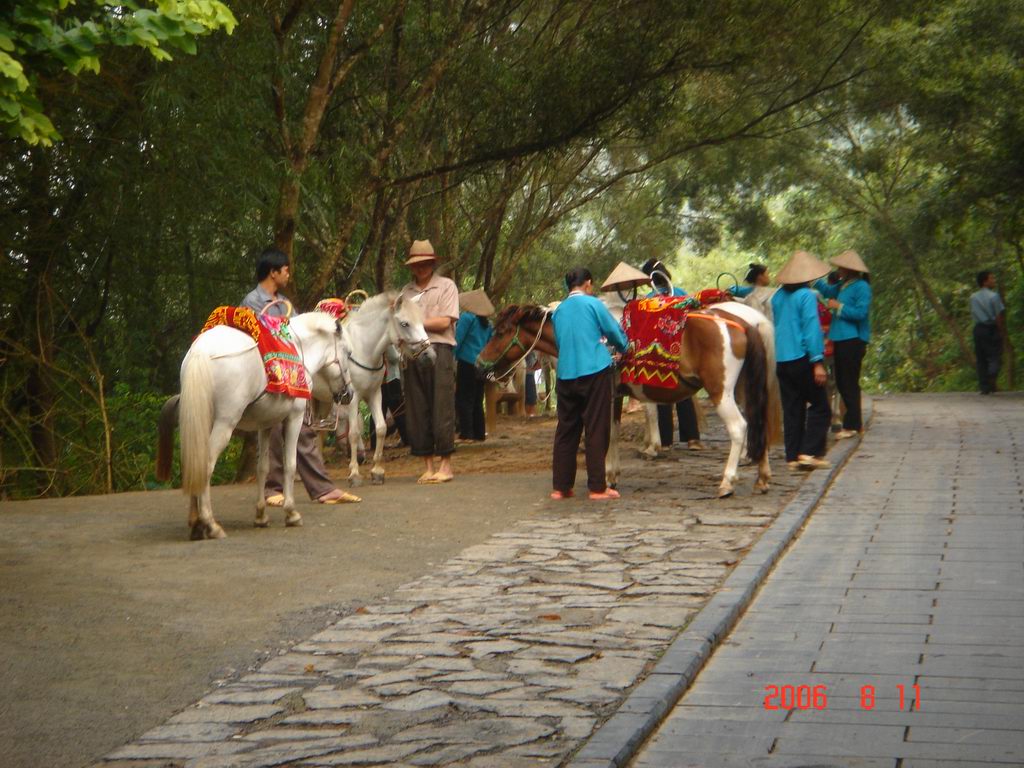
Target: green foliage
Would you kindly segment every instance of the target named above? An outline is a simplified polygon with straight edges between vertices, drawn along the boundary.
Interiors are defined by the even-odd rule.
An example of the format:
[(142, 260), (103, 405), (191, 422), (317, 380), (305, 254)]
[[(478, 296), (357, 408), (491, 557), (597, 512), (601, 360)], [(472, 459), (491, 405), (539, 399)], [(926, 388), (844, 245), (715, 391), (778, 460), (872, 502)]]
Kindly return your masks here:
[(100, 73), (100, 50), (106, 46), (136, 47), (146, 50), (158, 61), (171, 60), (170, 48), (195, 55), (197, 38), (222, 28), (231, 34), (237, 22), (228, 7), (218, 0), (155, 0), (155, 9), (133, 0), (18, 0), (0, 14), (0, 131), (34, 145), (49, 145), (62, 137), (45, 112), (39, 93), (45, 88), (52, 91), (54, 82), (63, 75), (77, 76), (84, 72)]

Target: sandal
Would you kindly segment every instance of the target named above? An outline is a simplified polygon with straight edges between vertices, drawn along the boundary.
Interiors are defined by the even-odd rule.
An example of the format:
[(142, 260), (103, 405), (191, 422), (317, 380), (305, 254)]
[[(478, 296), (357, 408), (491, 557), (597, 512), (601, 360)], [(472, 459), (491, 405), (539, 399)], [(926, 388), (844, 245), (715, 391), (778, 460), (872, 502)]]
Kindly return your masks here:
[(343, 503), (357, 503), (362, 501), (361, 497), (356, 496), (347, 492), (341, 491), (342, 496), (328, 499), (321, 497), (317, 499), (317, 503), (328, 505), (340, 504)]
[(420, 484), (426, 484), (431, 483), (433, 478), (434, 474), (433, 472), (425, 472), (418, 478), (417, 483)]
[(274, 494), (265, 498), (265, 502), (268, 506), (279, 507), (283, 507), (284, 503), (284, 495), (279, 493), (278, 494)]
[(589, 492), (589, 500), (596, 500), (617, 499), (621, 497), (618, 491), (612, 488), (607, 488), (602, 492)]
[(562, 500), (574, 497), (574, 491), (570, 489), (566, 491), (553, 490), (548, 497), (554, 500)]
[(454, 479), (454, 475), (441, 475), (440, 473), (436, 473), (427, 480), (425, 482), (429, 484), (438, 484), (450, 482)]

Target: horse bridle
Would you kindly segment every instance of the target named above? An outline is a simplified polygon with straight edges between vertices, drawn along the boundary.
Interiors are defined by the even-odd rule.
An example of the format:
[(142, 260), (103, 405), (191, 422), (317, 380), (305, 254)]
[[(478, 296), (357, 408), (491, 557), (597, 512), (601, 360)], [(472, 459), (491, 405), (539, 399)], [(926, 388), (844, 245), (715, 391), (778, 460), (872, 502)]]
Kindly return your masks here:
[[(337, 365), (344, 387), (343, 392), (339, 393), (332, 392), (332, 398), (336, 404), (342, 404), (350, 394), (352, 390), (351, 381), (346, 375), (345, 368), (341, 361), (340, 344), (340, 338), (342, 334), (342, 327), (340, 321), (335, 318), (334, 347), (335, 354), (333, 360), (326, 363), (323, 367), (325, 371), (333, 365)], [(305, 355), (301, 337), (298, 335), (294, 335), (300, 356), (305, 366)]]
[[(507, 381), (513, 375), (515, 370), (529, 355), (536, 347), (541, 338), (545, 322), (550, 314), (550, 310), (544, 309), (533, 343), (528, 347), (518, 338), (523, 327), (518, 322), (513, 337), (503, 351), (492, 361), (483, 360), (481, 367), (487, 374), (488, 380), (500, 383)], [(518, 346), (524, 351), (522, 356), (509, 366), (508, 370), (500, 376), (494, 376), (491, 371), (505, 356), (514, 346)]]

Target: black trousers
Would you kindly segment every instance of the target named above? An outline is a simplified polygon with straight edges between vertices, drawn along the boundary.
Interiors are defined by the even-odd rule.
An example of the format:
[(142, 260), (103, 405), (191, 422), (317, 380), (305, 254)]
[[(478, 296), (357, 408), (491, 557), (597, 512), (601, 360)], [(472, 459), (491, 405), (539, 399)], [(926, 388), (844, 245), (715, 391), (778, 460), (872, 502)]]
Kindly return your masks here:
[[(692, 399), (687, 399), (674, 404), (679, 424), (679, 442), (686, 442), (700, 439), (696, 410)], [(662, 447), (670, 447), (673, 442), (673, 421), (672, 416), (673, 406), (669, 404), (662, 404), (657, 406), (658, 425)]]
[(995, 391), (997, 378), (1001, 367), (1002, 349), (1002, 342), (997, 325), (993, 323), (989, 324), (979, 323), (974, 326), (973, 335), (976, 358), (977, 374), (981, 393), (987, 394)]
[(777, 363), (776, 367), (782, 402), (785, 452), (787, 461), (796, 461), (799, 455), (822, 456), (825, 452), (826, 440), (831, 414), (826, 387), (815, 385), (813, 378), (813, 367), (806, 355), (798, 360)]
[(846, 410), (843, 419), (843, 429), (860, 431), (862, 428), (861, 395), (860, 380), (862, 364), (866, 351), (867, 343), (858, 338), (834, 342), (834, 367), (836, 388), (840, 395)]
[(457, 374), (455, 400), (458, 432), (461, 438), (472, 440), (485, 440), (486, 431), (483, 402), (484, 392), (484, 382), (479, 379), (474, 365), (461, 360), (457, 360)]
[(574, 379), (558, 380), (556, 385), (558, 421), (554, 439), (552, 465), (553, 489), (564, 492), (571, 490), (575, 484), (577, 468), (577, 449), (585, 427), (585, 455), (589, 491), (600, 493), (607, 489), (605, 467), (606, 455), (609, 448), (613, 383), (613, 366), (602, 371)]
[(436, 360), (433, 366), (421, 359), (405, 367), (404, 387), (407, 422), (412, 456), (435, 456), (444, 457), (454, 453), (455, 420), (454, 407), (455, 371), (453, 346), (445, 344), (433, 344)]
[[(394, 424), (404, 445), (409, 445), (409, 440), (405, 420), (405, 416), (402, 409), (403, 401), (402, 387), (400, 379), (394, 379), (386, 382), (382, 385), (382, 409), (385, 419), (389, 411), (393, 416)], [(371, 450), (376, 450), (376, 424), (371, 417), (372, 427), (370, 434)], [(394, 430), (389, 430), (389, 435)]]

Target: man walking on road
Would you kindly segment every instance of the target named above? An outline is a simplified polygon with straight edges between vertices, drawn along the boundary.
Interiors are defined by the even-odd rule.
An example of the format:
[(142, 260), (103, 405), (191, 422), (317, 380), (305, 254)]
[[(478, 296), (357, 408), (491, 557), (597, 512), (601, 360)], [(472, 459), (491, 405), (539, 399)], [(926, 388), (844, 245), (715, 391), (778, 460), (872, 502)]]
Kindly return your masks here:
[(990, 394), (996, 390), (996, 382), (1001, 365), (1002, 349), (1002, 341), (1006, 338), (1005, 315), (1005, 308), (1001, 298), (996, 291), (996, 277), (992, 271), (986, 270), (978, 273), (976, 278), (979, 289), (970, 298), (970, 309), (974, 323), (973, 334), (980, 393), (984, 395)]

